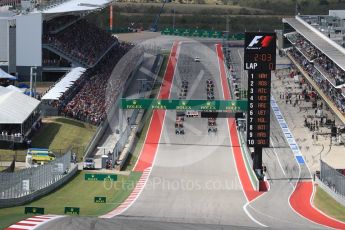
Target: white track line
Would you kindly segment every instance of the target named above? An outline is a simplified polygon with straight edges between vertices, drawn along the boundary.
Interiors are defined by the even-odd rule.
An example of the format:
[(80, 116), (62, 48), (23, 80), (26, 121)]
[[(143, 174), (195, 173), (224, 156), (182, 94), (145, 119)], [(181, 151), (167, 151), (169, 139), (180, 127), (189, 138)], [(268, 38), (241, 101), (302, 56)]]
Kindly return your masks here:
[[(115, 209), (112, 211), (104, 215), (100, 216), (100, 218), (112, 218), (121, 214), (124, 212), (133, 205), (133, 204), (140, 196), (145, 187), (146, 183), (147, 183), (151, 173), (154, 164), (156, 159), (159, 147), (158, 143), (157, 147), (152, 164), (152, 166), (144, 170), (144, 171), (136, 186), (127, 199)], [(178, 57), (180, 52), (181, 42), (178, 42), (178, 46), (175, 55), (175, 60), (171, 60), (176, 62), (174, 68), (172, 83), (173, 83), (175, 75), (177, 64)], [(162, 133), (164, 129), (165, 122), (166, 116), (166, 111), (164, 111), (164, 117), (162, 123), (162, 127), (160, 135), (160, 139), (162, 137)], [(152, 115), (149, 128), (151, 128), (151, 124), (153, 116)], [(170, 90), (169, 95), (169, 99), (171, 94), (172, 84)], [(145, 140), (143, 147), (145, 144), (148, 132), (147, 133), (145, 139)], [(137, 164), (140, 158), (140, 155), (136, 163)], [(168, 62), (169, 62), (171, 55), (171, 51), (170, 56)], [(160, 92), (162, 88), (161, 86), (160, 90)], [(158, 96), (161, 93), (159, 92)], [(165, 71), (166, 72), (167, 68)]]
[[(243, 205), (243, 209), (247, 216), (254, 222), (259, 225), (263, 227), (268, 227), (254, 218), (249, 212), (247, 209), (247, 206), (251, 204), (250, 203), (244, 191), (244, 188), (241, 179), (240, 179), (234, 154), (231, 154), (232, 156), (235, 167), (237, 174), (236, 172), (239, 181), (241, 185), (243, 194), (247, 202)], [(222, 85), (223, 99), (225, 99), (225, 95), (224, 88), (222, 80), (220, 65), (224, 65), (224, 62), (220, 63), (221, 61), (219, 58), (217, 47), (220, 44), (217, 44), (215, 45), (216, 49), (216, 57), (217, 55), (219, 73), (221, 84)], [(231, 136), (229, 124), (229, 117), (227, 120), (227, 125), (230, 143), (232, 147), (232, 145)], [(258, 196), (257, 198), (251, 201), (251, 202), (255, 200), (262, 196)], [(238, 135), (238, 133), (235, 134)]]

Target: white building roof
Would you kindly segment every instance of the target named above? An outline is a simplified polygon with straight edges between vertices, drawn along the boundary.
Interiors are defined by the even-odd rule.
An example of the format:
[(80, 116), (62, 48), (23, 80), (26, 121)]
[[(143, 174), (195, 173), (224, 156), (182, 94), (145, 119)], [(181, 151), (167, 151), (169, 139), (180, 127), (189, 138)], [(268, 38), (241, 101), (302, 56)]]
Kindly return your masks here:
[(296, 15), (296, 18), (284, 18), (283, 21), (287, 23), (291, 26), (300, 34), (306, 39), (310, 42), (323, 53), (327, 56), (342, 69), (345, 71), (345, 49), (330, 39), (315, 28), (310, 25), (302, 19)]
[(41, 12), (45, 14), (50, 14), (63, 13), (70, 12), (87, 11), (91, 11), (103, 8), (104, 7), (112, 1), (113, 0), (70, 0), (58, 5), (52, 6), (50, 8), (42, 10)]
[(37, 107), (40, 103), (40, 101), (26, 95), (22, 93), (11, 90), (4, 87), (0, 86), (0, 124), (22, 124), (32, 113)]
[(75, 81), (79, 79), (82, 74), (86, 71), (86, 69), (81, 67), (78, 67), (74, 68), (68, 73), (58, 82), (42, 97), (42, 100), (57, 100), (73, 85)]

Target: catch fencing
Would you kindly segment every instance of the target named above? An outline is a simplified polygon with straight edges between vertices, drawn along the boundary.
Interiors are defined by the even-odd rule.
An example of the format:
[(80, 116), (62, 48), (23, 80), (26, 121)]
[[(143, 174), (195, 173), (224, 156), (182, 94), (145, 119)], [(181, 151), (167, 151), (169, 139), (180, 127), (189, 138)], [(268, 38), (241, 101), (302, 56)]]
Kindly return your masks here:
[(324, 162), (325, 161), (320, 160), (320, 180), (331, 189), (336, 193), (341, 195), (345, 197), (345, 177), (340, 171), (340, 170), (335, 169)]
[[(132, 125), (135, 125), (137, 116), (138, 116), (139, 112), (139, 110), (134, 110), (131, 116), (125, 129), (122, 133), (113, 150), (113, 159), (117, 159), (119, 154), (120, 153), (122, 152), (126, 144), (131, 133)], [(114, 162), (113, 162), (114, 164), (116, 163)]]
[(71, 151), (68, 151), (67, 153), (60, 157), (46, 164), (17, 171), (10, 173), (4, 172), (0, 173), (0, 208), (1, 206), (2, 200), (11, 199), (15, 199), (27, 196), (36, 192), (37, 191), (44, 189), (55, 183), (64, 177), (71, 172)]

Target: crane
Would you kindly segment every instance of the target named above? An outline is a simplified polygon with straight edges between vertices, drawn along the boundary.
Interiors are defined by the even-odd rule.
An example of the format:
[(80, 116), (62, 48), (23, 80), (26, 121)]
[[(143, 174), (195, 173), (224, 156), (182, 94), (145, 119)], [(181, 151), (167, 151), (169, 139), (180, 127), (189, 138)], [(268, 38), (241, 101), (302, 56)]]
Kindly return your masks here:
[(163, 3), (158, 14), (155, 17), (150, 29), (150, 31), (155, 32), (157, 31), (158, 24), (160, 17), (161, 14), (166, 3), (171, 2), (171, 0), (163, 0)]

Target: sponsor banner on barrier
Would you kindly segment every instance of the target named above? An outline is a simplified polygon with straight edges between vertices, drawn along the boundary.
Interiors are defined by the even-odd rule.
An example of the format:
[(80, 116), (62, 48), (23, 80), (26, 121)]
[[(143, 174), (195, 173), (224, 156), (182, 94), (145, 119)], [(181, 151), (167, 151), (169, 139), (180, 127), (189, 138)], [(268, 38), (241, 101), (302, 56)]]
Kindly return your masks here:
[(271, 106), (277, 120), (280, 126), (289, 145), (289, 146), (293, 153), (295, 157), (297, 162), (300, 164), (305, 164), (305, 161), (295, 140), (292, 133), (291, 132), (288, 127), (288, 125), (283, 117), (277, 104), (272, 95), (271, 98)]

